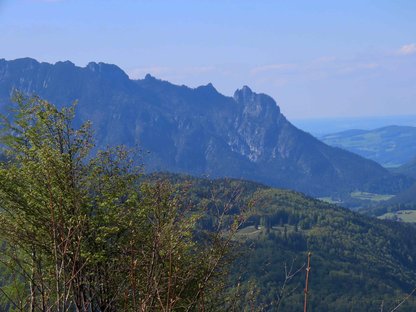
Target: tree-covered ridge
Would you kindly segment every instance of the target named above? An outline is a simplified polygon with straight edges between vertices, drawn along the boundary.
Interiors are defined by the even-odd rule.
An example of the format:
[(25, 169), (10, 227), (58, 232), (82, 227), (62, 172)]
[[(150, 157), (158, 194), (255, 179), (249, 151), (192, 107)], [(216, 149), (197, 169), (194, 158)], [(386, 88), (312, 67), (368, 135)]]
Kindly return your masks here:
[(391, 170), (392, 172), (410, 176), (411, 177), (416, 178), (416, 157), (412, 157), (414, 158), (410, 161), (397, 168), (392, 168)]
[[(307, 251), (313, 252), (310, 288), (311, 311), (379, 311), (382, 304), (387, 312), (416, 287), (416, 248), (414, 244), (416, 230), (415, 226), (373, 219), (292, 191), (274, 189), (250, 182), (224, 179), (210, 181), (174, 175), (169, 178), (177, 182), (185, 180), (190, 184), (194, 198), (204, 198), (211, 193), (219, 193), (228, 194), (230, 189), (241, 188), (244, 200), (249, 199), (252, 204), (249, 218), (241, 228), (235, 240), (243, 244), (241, 248), (242, 256), (233, 267), (230, 293), (239, 293), (242, 300), (239, 307), (242, 311), (252, 304), (258, 309), (262, 308), (266, 311), (274, 311), (279, 298), (279, 293), (285, 278), (285, 264), (289, 268), (294, 260), (293, 270), (299, 268), (306, 260)], [(304, 269), (301, 274), (297, 274), (287, 285), (280, 306), (283, 311), (300, 311), (303, 304)], [(401, 306), (399, 311), (414, 311), (416, 304), (412, 297)], [(226, 202), (230, 199), (225, 195), (222, 201)]]

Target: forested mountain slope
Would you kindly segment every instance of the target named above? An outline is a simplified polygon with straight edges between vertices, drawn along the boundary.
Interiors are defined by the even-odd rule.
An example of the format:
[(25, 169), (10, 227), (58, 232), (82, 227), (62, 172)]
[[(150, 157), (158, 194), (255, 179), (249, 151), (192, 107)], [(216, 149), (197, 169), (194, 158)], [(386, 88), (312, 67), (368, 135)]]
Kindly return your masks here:
[(408, 162), (397, 168), (392, 168), (391, 171), (395, 173), (406, 175), (416, 179), (416, 158), (413, 158), (412, 160)]
[[(247, 307), (250, 301), (257, 307), (264, 307), (265, 311), (274, 311), (278, 300), (278, 295), (285, 279), (285, 264), (288, 271), (293, 261), (293, 272), (305, 263), (307, 252), (312, 252), (312, 265), (310, 285), (310, 295), (311, 311), (379, 311), (382, 303), (387, 312), (416, 287), (416, 247), (414, 243), (416, 228), (410, 225), (373, 219), (305, 196), (299, 193), (271, 188), (251, 182), (223, 179), (213, 181), (180, 176), (157, 174), (150, 179), (168, 178), (175, 183), (188, 182), (189, 192), (194, 201), (198, 203), (215, 195), (215, 208), (226, 204), (234, 197), (235, 208), (232, 214), (237, 215), (249, 200), (252, 204), (250, 216), (237, 234), (236, 241), (241, 244), (241, 255), (232, 270), (230, 296), (237, 291), (244, 299), (240, 308)], [(302, 309), (305, 274), (303, 268), (287, 285), (281, 305), (282, 311), (298, 311)], [(416, 301), (412, 297), (401, 307), (400, 311), (415, 311)], [(211, 215), (206, 215), (202, 227), (209, 227)], [(242, 195), (236, 199), (233, 195), (237, 189)]]

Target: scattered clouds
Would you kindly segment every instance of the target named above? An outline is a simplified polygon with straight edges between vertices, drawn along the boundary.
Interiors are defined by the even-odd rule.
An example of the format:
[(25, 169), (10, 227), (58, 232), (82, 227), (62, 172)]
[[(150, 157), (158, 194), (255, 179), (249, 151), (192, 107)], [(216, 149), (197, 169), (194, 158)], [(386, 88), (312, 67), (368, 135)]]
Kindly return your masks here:
[(404, 45), (396, 52), (400, 55), (407, 55), (416, 54), (416, 43), (413, 43), (411, 44)]
[(65, 0), (29, 0), (32, 2), (36, 2), (51, 3), (62, 2)]
[(364, 74), (381, 67), (379, 63), (371, 60), (355, 59), (341, 59), (330, 56), (324, 56), (319, 58), (304, 62), (298, 63), (291, 63), (273, 64), (255, 67), (250, 70), (250, 74), (254, 76), (258, 79), (263, 78), (270, 81), (274, 81), (277, 77), (286, 83), (290, 81), (299, 81), (299, 79), (307, 81), (327, 79), (327, 78), (347, 74)]
[(186, 73), (193, 74), (199, 74), (212, 72), (216, 70), (217, 69), (213, 66), (197, 66), (195, 67), (190, 67), (184, 68), (184, 72)]
[(337, 60), (336, 57), (332, 56), (324, 56), (319, 58), (318, 58), (313, 61), (312, 63), (318, 64), (322, 64), (329, 63), (333, 62)]
[(255, 67), (251, 71), (252, 74), (256, 74), (273, 71), (282, 71), (295, 69), (297, 66), (296, 64), (286, 63), (282, 64), (273, 64)]
[(380, 65), (376, 63), (370, 63), (366, 64), (361, 64), (360, 68), (363, 69), (374, 69), (379, 67)]
[(280, 88), (285, 86), (286, 84), (287, 86), (288, 80), (284, 78), (277, 78), (273, 80), (272, 83), (273, 86), (276, 87)]
[(347, 65), (343, 67), (339, 70), (339, 73), (343, 74), (347, 74), (365, 70), (372, 70), (376, 69), (380, 67), (380, 65), (376, 63), (355, 63), (357, 64), (353, 64)]

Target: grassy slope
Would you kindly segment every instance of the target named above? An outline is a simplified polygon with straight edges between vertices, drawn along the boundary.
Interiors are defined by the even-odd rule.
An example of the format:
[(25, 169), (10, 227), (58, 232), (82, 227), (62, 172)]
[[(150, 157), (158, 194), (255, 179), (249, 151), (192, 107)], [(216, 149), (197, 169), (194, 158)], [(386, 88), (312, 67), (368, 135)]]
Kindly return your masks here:
[(391, 220), (404, 222), (415, 223), (416, 223), (416, 211), (414, 210), (398, 210), (400, 211), (386, 213), (379, 217), (379, 219)]

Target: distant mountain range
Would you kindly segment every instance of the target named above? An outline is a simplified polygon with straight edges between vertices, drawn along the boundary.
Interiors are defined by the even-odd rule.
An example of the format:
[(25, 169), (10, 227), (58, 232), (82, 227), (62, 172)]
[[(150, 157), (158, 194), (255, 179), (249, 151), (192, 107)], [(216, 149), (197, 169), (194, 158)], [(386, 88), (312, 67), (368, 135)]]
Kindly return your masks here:
[(41, 63), (29, 58), (10, 61), (0, 60), (0, 110), (5, 112), (13, 90), (19, 90), (27, 94), (35, 94), (59, 106), (68, 105), (78, 99), (77, 122), (92, 120), (95, 131), (98, 146), (121, 144), (132, 146), (138, 145), (143, 151), (145, 165), (148, 171), (162, 171), (183, 172), (199, 176), (221, 177), (225, 176), (248, 179), (279, 187), (294, 189), (315, 196), (324, 196), (351, 192), (355, 190), (388, 194), (396, 194), (412, 184), (412, 178), (393, 175), (377, 163), (347, 151), (327, 145), (292, 125), (281, 112), (275, 101), (267, 95), (254, 93), (247, 85), (236, 91), (233, 97), (223, 96), (210, 84), (193, 89), (159, 80), (149, 75), (142, 80), (131, 80), (118, 66), (101, 63), (89, 63), (84, 69), (69, 62), (59, 62), (55, 64)]
[(377, 162), (386, 167), (397, 167), (407, 163), (415, 157), (416, 153), (416, 127), (406, 126), (389, 126), (371, 130), (351, 130), (325, 135), (320, 137), (321, 140), (329, 145), (343, 148), (350, 151)]
[[(416, 115), (393, 115), (391, 116), (371, 116), (349, 117), (332, 117), (314, 118), (292, 119), (292, 123), (299, 128), (310, 133), (318, 138), (328, 134), (341, 132), (353, 129), (371, 130), (385, 127), (390, 125), (409, 126), (416, 127)], [(355, 112), (351, 112), (352, 115)]]

